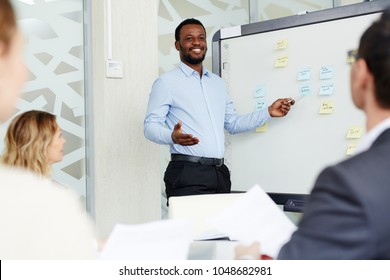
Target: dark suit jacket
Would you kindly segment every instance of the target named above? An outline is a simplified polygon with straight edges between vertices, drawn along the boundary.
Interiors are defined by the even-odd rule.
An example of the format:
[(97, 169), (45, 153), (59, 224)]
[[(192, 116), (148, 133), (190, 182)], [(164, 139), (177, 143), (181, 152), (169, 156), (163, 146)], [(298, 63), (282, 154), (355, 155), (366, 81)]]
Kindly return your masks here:
[(325, 169), (318, 177), (297, 230), (292, 236), (291, 240), (283, 246), (277, 259), (390, 259), (390, 128), (381, 134), (373, 144), (370, 149), (336, 165)]

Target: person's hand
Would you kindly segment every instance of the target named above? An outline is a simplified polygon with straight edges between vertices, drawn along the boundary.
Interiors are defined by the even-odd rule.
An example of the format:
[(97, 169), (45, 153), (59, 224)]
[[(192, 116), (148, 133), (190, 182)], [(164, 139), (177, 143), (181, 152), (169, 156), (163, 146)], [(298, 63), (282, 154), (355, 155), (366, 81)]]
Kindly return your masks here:
[(286, 115), (289, 111), (291, 106), (295, 104), (295, 100), (291, 98), (281, 98), (283, 99), (278, 99), (271, 105), (268, 108), (269, 113), (271, 117), (282, 117)]
[(174, 129), (171, 135), (172, 139), (175, 144), (177, 144), (185, 146), (195, 145), (198, 144), (199, 140), (199, 139), (190, 134), (183, 134), (182, 131), (182, 123), (180, 120), (174, 127)]
[(259, 242), (254, 242), (248, 246), (241, 244), (235, 247), (235, 259), (238, 260), (255, 260), (260, 259), (260, 246)]

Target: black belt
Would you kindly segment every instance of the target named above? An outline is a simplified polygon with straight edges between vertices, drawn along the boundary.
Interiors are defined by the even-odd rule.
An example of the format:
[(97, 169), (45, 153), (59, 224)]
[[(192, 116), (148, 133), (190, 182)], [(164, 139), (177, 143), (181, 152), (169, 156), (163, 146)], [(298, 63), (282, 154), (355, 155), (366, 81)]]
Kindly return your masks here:
[(171, 154), (171, 160), (174, 161), (185, 161), (189, 162), (198, 163), (202, 165), (217, 166), (219, 167), (223, 165), (224, 163), (224, 158), (218, 159), (220, 158), (214, 158), (200, 157), (187, 155), (177, 154)]

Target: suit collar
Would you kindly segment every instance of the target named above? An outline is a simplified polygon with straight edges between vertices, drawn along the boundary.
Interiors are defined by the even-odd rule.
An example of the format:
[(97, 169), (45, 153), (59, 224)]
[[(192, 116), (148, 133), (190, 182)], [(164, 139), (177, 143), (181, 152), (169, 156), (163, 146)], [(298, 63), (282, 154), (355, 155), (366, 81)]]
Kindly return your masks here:
[(356, 154), (367, 150), (371, 147), (373, 143), (377, 140), (380, 135), (388, 129), (390, 129), (390, 118), (387, 118), (378, 124), (369, 131), (367, 133), (359, 142), (359, 144), (356, 150)]
[(390, 128), (387, 129), (379, 135), (379, 137), (373, 142), (372, 147), (381, 145), (382, 144), (388, 142), (390, 142)]

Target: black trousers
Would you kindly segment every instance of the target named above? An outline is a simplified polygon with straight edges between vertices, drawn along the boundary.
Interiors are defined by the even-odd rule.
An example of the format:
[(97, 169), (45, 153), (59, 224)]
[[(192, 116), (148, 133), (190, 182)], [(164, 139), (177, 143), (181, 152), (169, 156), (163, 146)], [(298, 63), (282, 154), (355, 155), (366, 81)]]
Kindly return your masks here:
[(164, 180), (166, 188), (167, 199), (172, 196), (179, 196), (203, 194), (226, 193), (230, 193), (231, 189), (230, 173), (226, 165), (218, 166), (202, 165), (198, 163), (183, 161), (170, 161), (165, 173)]

